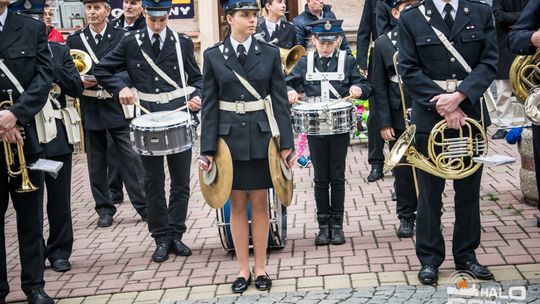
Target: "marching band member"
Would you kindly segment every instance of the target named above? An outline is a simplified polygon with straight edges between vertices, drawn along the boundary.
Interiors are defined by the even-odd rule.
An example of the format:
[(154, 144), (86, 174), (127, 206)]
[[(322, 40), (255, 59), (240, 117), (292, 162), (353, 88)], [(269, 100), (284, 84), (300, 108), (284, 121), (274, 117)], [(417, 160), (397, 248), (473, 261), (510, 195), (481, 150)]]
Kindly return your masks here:
[(261, 34), (265, 41), (273, 44), (280, 48), (289, 49), (296, 45), (296, 34), (294, 25), (287, 21), (283, 20), (283, 16), (285, 16), (286, 8), (286, 0), (261, 0), (261, 6), (267, 13), (264, 21), (257, 26), (256, 32)]
[[(398, 30), (396, 26), (386, 34), (379, 37), (374, 44), (373, 57), (373, 69), (371, 76), (376, 102), (372, 102), (370, 105), (371, 110), (375, 112), (379, 120), (380, 134), (384, 140), (389, 141), (391, 150), (395, 144), (397, 139), (402, 135), (406, 127), (400, 91), (398, 86), (396, 72), (394, 67), (393, 58), (397, 50), (396, 46), (398, 38)], [(415, 215), (417, 203), (417, 196), (415, 192), (410, 190), (415, 189), (412, 167), (407, 166), (399, 166), (393, 169), (395, 178), (394, 186), (397, 199), (396, 206), (396, 212), (400, 220), (400, 224), (397, 233), (397, 237), (412, 237), (414, 230)], [(393, 18), (398, 19), (401, 11), (407, 6), (415, 2), (415, 0), (387, 0), (387, 5), (391, 7)], [(411, 105), (411, 99), (407, 94), (404, 98), (408, 109)]]
[[(47, 45), (47, 37), (44, 23), (14, 12), (23, 9), (24, 1), (16, 1), (8, 12), (9, 0), (0, 0), (0, 101), (12, 100), (14, 104), (7, 109), (0, 109), (0, 140), (13, 144), (17, 143), (23, 146), (25, 160), (29, 165), (43, 156), (43, 150), (39, 143), (34, 118), (46, 102), (52, 79), (50, 52)], [(40, 189), (24, 193), (15, 192), (22, 184), (22, 176), (9, 177), (5, 152), (1, 148), (0, 155), (0, 210), (2, 214), (0, 225), (0, 303), (5, 303), (5, 299), (9, 292), (6, 263), (5, 232), (5, 223), (4, 219), (10, 198), (16, 211), (20, 261), (21, 261), (21, 287), (29, 303), (48, 304), (55, 303), (44, 290), (44, 267), (43, 224), (43, 193), (44, 175), (42, 171), (29, 170), (29, 181)], [(18, 170), (20, 156), (14, 152), (14, 164), (10, 169)], [(32, 1), (30, 9), (44, 6), (44, 1)], [(21, 134), (20, 128), (24, 128), (24, 140)]]
[[(82, 76), (85, 89), (81, 98), (81, 109), (88, 149), (87, 153), (89, 174), (92, 194), (96, 203), (96, 211), (99, 216), (98, 227), (111, 227), (116, 209), (110, 196), (107, 184), (107, 133), (109, 133), (116, 146), (118, 158), (131, 164), (136, 163), (139, 156), (132, 150), (129, 135), (129, 120), (125, 118), (121, 105), (113, 100), (113, 95), (103, 89), (102, 84), (92, 79)], [(126, 31), (114, 27), (106, 22), (110, 11), (109, 0), (83, 0), (86, 17), (89, 24), (86, 28), (75, 32), (68, 37), (67, 44), (71, 49), (79, 49), (89, 54), (93, 62), (93, 66), (119, 43)], [(120, 166), (131, 202), (142, 220), (146, 220), (146, 202), (143, 190), (141, 186), (143, 176), (132, 166)], [(93, 75), (93, 68), (88, 74)]]
[[(530, 0), (522, 12), (521, 16), (514, 25), (508, 36), (508, 47), (514, 52), (523, 55), (532, 55), (538, 52), (540, 48), (540, 31), (537, 30), (540, 28), (540, 0)], [(534, 156), (535, 167), (540, 169), (540, 125), (532, 124)], [(540, 170), (535, 170), (537, 187), (540, 194)], [(537, 227), (540, 227), (540, 214), (537, 218)], [(538, 206), (540, 212), (540, 203)]]
[[(426, 0), (419, 4), (410, 6), (400, 13), (398, 41), (400, 70), (405, 86), (413, 98), (412, 123), (416, 125), (416, 133), (415, 140), (418, 151), (424, 155), (428, 155), (428, 142), (429, 134), (437, 122), (445, 119), (450, 129), (458, 129), (465, 124), (465, 116), (480, 121), (482, 110), (486, 113), (484, 127), (490, 124), (486, 106), (480, 100), (495, 78), (498, 55), (493, 14), (489, 5), (482, 1), (472, 0)], [(445, 187), (445, 179), (436, 176), (421, 170), (417, 170), (419, 185), (416, 240), (416, 252), (422, 266), (417, 278), (424, 284), (436, 284), (438, 280), (438, 270), (445, 258), (445, 242), (440, 228), (442, 200), (441, 196)], [(475, 251), (479, 247), (481, 230), (479, 204), (482, 167), (466, 178), (453, 180), (455, 213), (455, 225), (453, 233), (452, 251), (456, 269), (468, 271), (478, 279), (493, 279), (492, 273), (477, 261)], [(470, 66), (471, 72), (467, 72), (465, 66)], [(442, 32), (441, 36), (437, 35), (435, 30)], [(443, 44), (445, 37), (449, 43)]]
[[(345, 243), (345, 237), (342, 230), (343, 222), (345, 191), (345, 164), (349, 141), (349, 133), (322, 136), (308, 135), (310, 151), (314, 168), (315, 196), (317, 207), (317, 218), (319, 225), (319, 232), (315, 241), (315, 245), (341, 244)], [(368, 81), (359, 73), (355, 59), (344, 51), (339, 50), (341, 36), (343, 32), (341, 28), (342, 20), (323, 19), (309, 25), (314, 33), (312, 41), (316, 47), (316, 51), (313, 57), (315, 71), (327, 72), (344, 71), (344, 81), (330, 81), (334, 97), (339, 99), (343, 96), (350, 95), (351, 97), (365, 99), (370, 96), (372, 89)], [(305, 79), (306, 73), (313, 72), (307, 70), (309, 56), (303, 56), (286, 79), (289, 88), (288, 97), (290, 103), (296, 102), (300, 93), (308, 97), (321, 96), (321, 83)], [(344, 60), (339, 56), (346, 56)], [(331, 189), (331, 196), (329, 192), (329, 185)]]
[[(115, 144), (110, 135), (111, 134), (107, 134), (108, 172), (108, 185), (111, 198), (114, 204), (119, 204), (124, 201), (123, 182), (120, 170), (121, 162), (117, 157), (118, 153), (116, 150)], [(122, 14), (110, 22), (117, 28), (122, 28), (128, 31), (134, 31), (146, 28), (145, 18), (143, 14), (142, 0), (123, 0), (123, 9)], [(135, 170), (142, 171), (137, 174), (144, 176), (142, 164), (139, 160), (134, 166)], [(140, 186), (144, 189), (144, 184)]]
[[(144, 12), (147, 28), (129, 33), (114, 50), (102, 59), (95, 69), (95, 75), (105, 88), (117, 95), (122, 104), (135, 104), (135, 96), (127, 84), (116, 72), (126, 69), (141, 100), (141, 104), (151, 112), (173, 110), (187, 104), (191, 111), (199, 111), (201, 102), (199, 97), (202, 84), (202, 77), (194, 56), (193, 43), (187, 35), (174, 33), (167, 25), (173, 0), (143, 0)], [(165, 178), (163, 156), (141, 156), (145, 174), (144, 182), (148, 201), (148, 227), (156, 243), (156, 249), (152, 257), (153, 262), (167, 261), (170, 251), (180, 256), (190, 256), (192, 250), (182, 242), (182, 237), (186, 230), (186, 220), (190, 190), (190, 172), (192, 153), (191, 148), (183, 152), (167, 155), (167, 162), (171, 178), (171, 187), (168, 207), (165, 195)], [(186, 101), (181, 87), (184, 71), (187, 75), (187, 85), (195, 87), (197, 91)]]
[[(232, 33), (223, 41), (204, 51), (202, 124), (201, 137), (201, 155), (198, 162), (201, 169), (210, 170), (216, 150), (218, 137), (223, 138), (229, 147), (233, 162), (233, 184), (230, 196), (231, 206), (231, 217), (230, 226), (240, 269), (237, 278), (231, 286), (233, 292), (240, 293), (246, 290), (251, 282), (251, 273), (248, 260), (249, 252), (249, 233), (247, 213), (248, 199), (250, 204), (252, 217), (251, 229), (255, 259), (254, 273), (255, 277), (255, 287), (259, 290), (267, 290), (271, 288), (272, 282), (265, 270), (269, 225), (267, 198), (268, 188), (273, 188), (268, 161), (268, 146), (275, 129), (276, 120), (279, 129), (281, 156), (291, 168), (295, 161), (293, 149), (294, 144), (286, 93), (286, 88), (279, 51), (275, 46), (254, 39), (258, 8), (256, 0), (220, 0)], [(264, 110), (264, 99), (258, 99), (253, 95), (267, 96), (271, 97), (272, 111), (267, 115)], [(234, 104), (243, 104), (246, 111), (233, 111)], [(246, 80), (249, 84), (239, 81)]]
[(44, 177), (47, 190), (47, 212), (49, 224), (49, 236), (46, 243), (46, 257), (49, 261), (53, 270), (59, 272), (64, 272), (71, 269), (69, 258), (72, 252), (73, 244), (73, 229), (71, 211), (71, 188), (72, 158), (73, 146), (69, 143), (65, 128), (61, 118), (61, 109), (66, 107), (66, 95), (73, 96), (79, 96), (83, 90), (83, 85), (67, 46), (59, 43), (49, 42), (49, 47), (52, 53), (53, 83), (59, 86), (61, 90), (61, 94), (53, 104), (55, 111), (59, 115), (56, 120), (57, 130), (57, 136), (48, 143), (44, 144), (45, 158), (52, 160), (62, 162), (62, 167), (55, 178), (48, 174)]

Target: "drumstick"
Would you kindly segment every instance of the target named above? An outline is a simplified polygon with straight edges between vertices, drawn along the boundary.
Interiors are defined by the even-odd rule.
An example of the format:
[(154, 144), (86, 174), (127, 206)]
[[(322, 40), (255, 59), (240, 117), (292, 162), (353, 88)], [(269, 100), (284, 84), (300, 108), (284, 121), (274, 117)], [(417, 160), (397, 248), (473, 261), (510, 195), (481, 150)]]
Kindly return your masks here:
[(164, 117), (166, 117), (177, 112), (184, 110), (189, 106), (187, 104), (170, 112), (163, 116)]
[(151, 112), (144, 107), (138, 103), (136, 101), (135, 106), (136, 106), (143, 112), (146, 114), (150, 114), (153, 112)]
[(307, 104), (309, 103), (301, 100), (295, 100), (294, 103), (303, 104)]

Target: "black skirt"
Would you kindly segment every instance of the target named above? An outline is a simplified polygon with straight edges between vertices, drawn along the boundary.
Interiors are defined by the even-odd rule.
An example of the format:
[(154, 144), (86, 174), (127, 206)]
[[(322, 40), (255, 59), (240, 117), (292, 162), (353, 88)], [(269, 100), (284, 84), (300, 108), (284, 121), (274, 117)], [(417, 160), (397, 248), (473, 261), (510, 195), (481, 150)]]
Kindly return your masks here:
[(272, 188), (273, 187), (267, 158), (263, 159), (259, 159), (246, 161), (233, 161), (233, 181), (232, 190), (255, 190)]

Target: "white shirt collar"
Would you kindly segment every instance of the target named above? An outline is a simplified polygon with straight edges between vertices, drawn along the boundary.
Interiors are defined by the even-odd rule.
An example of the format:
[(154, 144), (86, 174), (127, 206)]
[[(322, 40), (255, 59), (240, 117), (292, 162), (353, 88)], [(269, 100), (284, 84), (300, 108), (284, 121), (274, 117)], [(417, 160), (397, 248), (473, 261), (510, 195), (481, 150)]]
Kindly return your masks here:
[(441, 0), (433, 0), (435, 6), (437, 10), (440, 14), (443, 19), (447, 13), (444, 10), (445, 5), (448, 3), (453, 7), (453, 10), (451, 12), (451, 14), (454, 20), (455, 20), (457, 10), (459, 6), (459, 0), (451, 0), (448, 2)]
[(266, 19), (265, 23), (266, 25), (267, 30), (271, 36), (275, 30), (279, 28), (281, 24), (281, 20), (277, 20), (279, 21), (276, 23), (274, 23)]
[[(162, 48), (166, 38), (167, 28), (166, 26), (160, 33), (158, 33), (160, 37), (160, 48)], [(154, 32), (147, 26), (147, 30), (149, 38), (151, 42), (152, 44), (154, 40), (153, 39)]]
[[(102, 31), (98, 34), (101, 34), (103, 40), (104, 36), (105, 38), (105, 33), (108, 25), (106, 24)], [(94, 32), (90, 26), (89, 27), (90, 31), (94, 39), (96, 39), (96, 35), (99, 33)]]
[[(246, 50), (246, 55), (248, 54), (252, 41), (252, 36), (249, 36), (247, 40), (242, 43), (239, 42), (232, 37), (232, 35), (228, 36), (230, 37), (231, 44), (236, 54), (237, 50), (237, 48), (239, 44), (243, 44)], [(238, 52), (236, 55), (238, 56)]]
[(0, 15), (0, 22), (1, 24), (0, 29), (2, 29), (2, 31), (4, 26), (5, 28), (6, 17), (7, 19), (8, 8), (6, 7), (7, 8), (3, 11), (5, 12)]

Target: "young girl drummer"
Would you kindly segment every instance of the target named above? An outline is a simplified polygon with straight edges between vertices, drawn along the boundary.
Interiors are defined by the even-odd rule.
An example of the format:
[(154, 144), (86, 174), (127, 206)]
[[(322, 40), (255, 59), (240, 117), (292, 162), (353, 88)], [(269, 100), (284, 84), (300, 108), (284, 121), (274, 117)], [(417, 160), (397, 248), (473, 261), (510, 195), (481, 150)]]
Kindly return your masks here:
[[(293, 137), (287, 95), (287, 91), (278, 48), (265, 42), (261, 42), (254, 38), (258, 8), (256, 0), (220, 0), (230, 29), (230, 34), (223, 41), (204, 51), (202, 121), (201, 138), (201, 155), (198, 161), (199, 167), (204, 170), (210, 170), (218, 139), (220, 136), (228, 145), (233, 161), (233, 184), (230, 196), (231, 206), (231, 216), (230, 225), (239, 265), (238, 277), (231, 286), (233, 292), (240, 293), (246, 290), (251, 282), (251, 273), (248, 260), (249, 252), (249, 230), (247, 214), (248, 200), (250, 205), (252, 217), (251, 231), (255, 261), (254, 269), (255, 287), (259, 290), (268, 290), (271, 286), (271, 280), (265, 270), (269, 225), (267, 198), (267, 192), (272, 186), (268, 161), (268, 146), (272, 136), (279, 132), (281, 156), (290, 168), (295, 162)], [(272, 115), (265, 112), (262, 98), (271, 97)], [(278, 128), (271, 127), (277, 123)]]
[[(288, 87), (288, 98), (290, 103), (296, 102), (302, 93), (309, 98), (323, 95), (326, 93), (321, 91), (321, 81), (308, 81), (307, 74), (323, 72), (338, 72), (343, 80), (339, 81), (330, 81), (329, 96), (334, 99), (340, 99), (347, 96), (366, 99), (370, 96), (372, 89), (369, 83), (358, 71), (355, 59), (344, 51), (339, 50), (342, 32), (341, 25), (343, 20), (322, 19), (311, 24), (314, 35), (312, 39), (317, 51), (312, 51), (301, 59), (286, 79)], [(342, 228), (343, 224), (345, 189), (345, 163), (349, 140), (349, 133), (322, 135), (308, 135), (309, 147), (314, 168), (315, 197), (317, 208), (317, 218), (319, 226), (319, 232), (315, 240), (315, 245), (341, 244), (346, 243)], [(308, 67), (312, 67), (313, 71), (308, 71)]]

